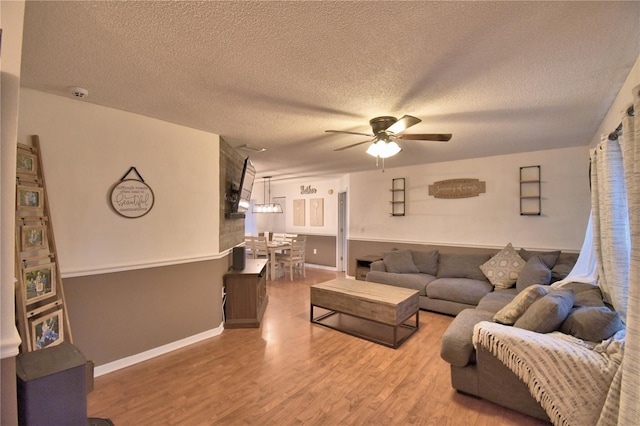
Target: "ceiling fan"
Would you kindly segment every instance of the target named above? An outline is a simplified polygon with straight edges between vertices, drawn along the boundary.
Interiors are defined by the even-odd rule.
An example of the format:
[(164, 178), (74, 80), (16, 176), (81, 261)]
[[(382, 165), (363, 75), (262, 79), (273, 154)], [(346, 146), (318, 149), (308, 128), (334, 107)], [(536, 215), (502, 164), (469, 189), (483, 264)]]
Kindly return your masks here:
[[(399, 119), (391, 116), (384, 116), (372, 118), (369, 122), (374, 134), (347, 131), (333, 130), (326, 130), (327, 133), (340, 133), (367, 136), (371, 139), (336, 149), (334, 151), (341, 151), (367, 143), (372, 143), (371, 147), (366, 151), (371, 155), (384, 158), (397, 154), (401, 149), (395, 144), (395, 140), (412, 140), (435, 141), (445, 142), (451, 140), (452, 134), (404, 134), (403, 132), (410, 127), (422, 121), (420, 119), (409, 115), (405, 115)], [(377, 145), (379, 149), (383, 146), (388, 146), (393, 144), (391, 150), (383, 152), (372, 148)], [(382, 141), (382, 145), (377, 144)]]

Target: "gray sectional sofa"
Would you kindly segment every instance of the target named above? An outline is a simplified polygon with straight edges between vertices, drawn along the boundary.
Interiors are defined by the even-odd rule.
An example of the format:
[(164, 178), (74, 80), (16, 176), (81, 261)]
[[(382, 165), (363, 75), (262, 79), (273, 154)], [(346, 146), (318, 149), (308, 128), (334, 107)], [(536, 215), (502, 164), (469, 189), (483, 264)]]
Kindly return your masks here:
[[(482, 253), (463, 252), (443, 253), (436, 250), (424, 250), (402, 249), (383, 253), (383, 259), (371, 263), (369, 272), (366, 277), (367, 281), (403, 287), (418, 290), (420, 298), (420, 308), (450, 315), (456, 315), (465, 309), (475, 308), (483, 297), (494, 291), (494, 286), (480, 268), (484, 264), (490, 260), (499, 250)], [(571, 270), (577, 259), (577, 254), (557, 252), (546, 253), (554, 263), (549, 262), (551, 276), (546, 284), (564, 278)], [(524, 274), (521, 280), (520, 286), (541, 283), (540, 278)], [(527, 262), (536, 253), (521, 248), (517, 253)]]
[[(511, 319), (506, 326), (518, 327), (544, 333), (558, 331), (589, 341), (597, 342), (608, 338), (624, 327), (618, 315), (605, 305), (599, 288), (591, 284), (568, 283), (557, 289), (542, 285), (536, 285), (526, 290), (496, 291), (484, 297), (475, 309), (464, 309), (453, 321), (442, 336), (441, 357), (450, 364), (452, 386), (458, 391), (482, 398), (540, 419), (550, 420), (540, 405), (531, 395), (526, 385), (510, 370), (488, 351), (480, 346), (476, 351), (472, 341), (475, 325), (481, 321), (500, 322), (510, 315)], [(564, 307), (550, 313), (545, 310), (544, 315), (534, 312), (533, 303), (547, 295), (565, 300)], [(516, 295), (524, 293), (538, 293), (532, 300), (529, 296), (528, 306), (513, 310)]]
[[(481, 346), (476, 350), (473, 344), (474, 326), (482, 321), (495, 322), (540, 333), (546, 333), (557, 330), (584, 340), (596, 342), (608, 338), (624, 327), (618, 315), (605, 305), (600, 289), (594, 285), (570, 282), (556, 288), (550, 284), (567, 276), (577, 259), (577, 254), (554, 252), (533, 252), (522, 249), (516, 251), (509, 244), (505, 249), (491, 253), (440, 253), (436, 250), (396, 250), (383, 254), (383, 260), (372, 263), (366, 280), (420, 290), (420, 308), (456, 316), (442, 337), (440, 356), (450, 364), (452, 386), (460, 392), (485, 399), (537, 418), (549, 421), (549, 417), (538, 402), (531, 395), (527, 386), (508, 368), (492, 354)], [(516, 273), (511, 275), (510, 267), (515, 267)]]

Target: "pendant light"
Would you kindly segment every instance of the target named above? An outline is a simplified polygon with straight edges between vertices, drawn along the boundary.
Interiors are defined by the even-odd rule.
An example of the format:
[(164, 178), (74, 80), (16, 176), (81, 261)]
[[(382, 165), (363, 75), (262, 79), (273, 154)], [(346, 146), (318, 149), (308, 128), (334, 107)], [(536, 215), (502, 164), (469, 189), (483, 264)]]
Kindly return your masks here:
[(268, 178), (269, 190), (269, 203), (261, 204), (254, 204), (252, 211), (254, 213), (283, 213), (282, 206), (278, 203), (271, 203), (270, 184), (271, 180), (271, 176), (267, 176), (269, 177), (264, 177), (263, 186), (263, 200), (266, 200), (265, 190), (266, 188), (266, 181)]

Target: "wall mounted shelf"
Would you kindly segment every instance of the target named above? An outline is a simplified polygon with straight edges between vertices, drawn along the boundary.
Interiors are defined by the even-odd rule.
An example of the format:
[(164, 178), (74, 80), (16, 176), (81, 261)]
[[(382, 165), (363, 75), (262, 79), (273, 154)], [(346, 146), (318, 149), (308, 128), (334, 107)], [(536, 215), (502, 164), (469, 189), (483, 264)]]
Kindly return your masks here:
[(392, 186), (391, 191), (392, 195), (391, 206), (391, 216), (405, 216), (405, 178), (393, 178), (392, 181)]
[(520, 215), (524, 216), (531, 215), (541, 215), (541, 166), (530, 166), (520, 167)]

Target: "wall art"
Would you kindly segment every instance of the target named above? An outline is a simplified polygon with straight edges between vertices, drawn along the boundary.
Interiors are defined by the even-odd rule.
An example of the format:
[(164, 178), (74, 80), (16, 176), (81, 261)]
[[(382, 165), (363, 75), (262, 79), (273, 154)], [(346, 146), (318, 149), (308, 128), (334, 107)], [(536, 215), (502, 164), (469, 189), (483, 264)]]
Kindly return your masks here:
[[(120, 215), (127, 218), (138, 218), (147, 214), (152, 208), (154, 204), (154, 194), (151, 188), (144, 181), (141, 176), (137, 171), (135, 167), (131, 167), (118, 183), (112, 187), (110, 195), (110, 202), (115, 212)], [(133, 171), (136, 173), (139, 179), (124, 179)]]
[(323, 218), (324, 212), (323, 202), (323, 198), (315, 198), (310, 200), (310, 226), (324, 226), (324, 222)]
[(429, 195), (439, 198), (452, 199), (473, 197), (486, 192), (486, 183), (477, 179), (472, 179), (463, 178), (459, 179), (453, 179), (438, 181), (428, 187)]
[(294, 199), (293, 202), (294, 215), (293, 220), (293, 226), (305, 226), (305, 199)]

